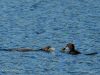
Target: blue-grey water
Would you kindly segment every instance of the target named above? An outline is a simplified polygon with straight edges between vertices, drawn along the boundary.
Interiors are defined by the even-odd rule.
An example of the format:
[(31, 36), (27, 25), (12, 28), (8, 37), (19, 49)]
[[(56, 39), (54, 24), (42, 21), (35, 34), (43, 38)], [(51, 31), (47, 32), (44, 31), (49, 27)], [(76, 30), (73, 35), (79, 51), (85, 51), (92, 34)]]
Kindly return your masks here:
[[(37, 52), (14, 52), (0, 51), (0, 75), (100, 75), (100, 0), (0, 0), (0, 48), (6, 48), (4, 49), (11, 48), (19, 48), (21, 47), (37, 49), (45, 46), (50, 45), (56, 48), (55, 53)], [(61, 48), (65, 46), (65, 45), (70, 42), (71, 42), (75, 44), (77, 49), (81, 51), (83, 54), (77, 55), (75, 56), (67, 54), (62, 53), (60, 52)], [(98, 52), (98, 54), (94, 56), (88, 56), (84, 55), (85, 53), (89, 53), (90, 52)]]

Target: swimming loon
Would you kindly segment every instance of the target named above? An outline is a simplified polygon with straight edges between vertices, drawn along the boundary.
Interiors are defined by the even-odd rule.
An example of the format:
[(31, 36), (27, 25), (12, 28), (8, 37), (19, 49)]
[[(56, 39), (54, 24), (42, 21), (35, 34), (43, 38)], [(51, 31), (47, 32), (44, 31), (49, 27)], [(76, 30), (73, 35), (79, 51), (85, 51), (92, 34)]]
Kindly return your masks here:
[(5, 49), (0, 49), (0, 51), (14, 51), (23, 52), (36, 51), (43, 51), (48, 52), (52, 52), (56, 49), (50, 46), (46, 46), (46, 47), (39, 49), (35, 49), (37, 50), (30, 48), (17, 48)]
[[(62, 48), (61, 52), (66, 53), (73, 55), (77, 55), (82, 53), (80, 52), (79, 51), (75, 49), (75, 45), (73, 43), (69, 43), (64, 47), (66, 48)], [(98, 53), (96, 52), (92, 53), (84, 54), (86, 55), (94, 55)]]

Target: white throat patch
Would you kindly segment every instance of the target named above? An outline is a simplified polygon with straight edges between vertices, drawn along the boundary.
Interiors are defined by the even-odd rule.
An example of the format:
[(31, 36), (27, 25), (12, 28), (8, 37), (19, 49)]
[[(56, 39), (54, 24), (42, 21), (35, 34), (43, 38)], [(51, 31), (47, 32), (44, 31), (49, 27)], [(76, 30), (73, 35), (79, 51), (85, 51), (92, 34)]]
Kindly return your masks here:
[(67, 46), (65, 49), (66, 52), (69, 52), (70, 50)]

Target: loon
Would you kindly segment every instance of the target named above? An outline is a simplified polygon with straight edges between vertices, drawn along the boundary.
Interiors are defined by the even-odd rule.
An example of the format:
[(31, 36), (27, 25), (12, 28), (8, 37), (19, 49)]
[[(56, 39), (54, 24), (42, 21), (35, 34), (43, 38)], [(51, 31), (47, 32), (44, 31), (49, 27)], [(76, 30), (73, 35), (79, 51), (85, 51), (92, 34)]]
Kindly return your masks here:
[(0, 51), (14, 51), (23, 52), (36, 51), (43, 51), (48, 52), (52, 52), (56, 49), (50, 46), (45, 46), (47, 47), (44, 47), (40, 49), (35, 49), (37, 50), (30, 48), (17, 48), (5, 49), (0, 49)]
[[(62, 48), (61, 52), (66, 53), (73, 55), (77, 55), (82, 53), (80, 52), (79, 51), (75, 49), (75, 45), (73, 43), (69, 43), (63, 48)], [(94, 55), (98, 53), (96, 52), (92, 53), (84, 54), (86, 55)]]

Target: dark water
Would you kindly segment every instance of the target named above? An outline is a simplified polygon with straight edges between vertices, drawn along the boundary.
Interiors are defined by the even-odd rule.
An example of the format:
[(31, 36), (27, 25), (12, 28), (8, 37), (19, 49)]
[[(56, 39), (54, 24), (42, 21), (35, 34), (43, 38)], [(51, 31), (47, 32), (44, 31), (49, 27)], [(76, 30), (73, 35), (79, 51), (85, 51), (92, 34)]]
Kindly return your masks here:
[[(100, 54), (98, 54), (94, 56), (88, 56), (84, 55), (85, 53), (90, 52), (96, 52), (100, 53), (100, 39), (100, 1), (98, 0), (47, 0), (0, 0), (0, 47), (3, 48), (13, 48), (28, 47), (36, 49), (43, 47), (47, 45), (50, 45), (56, 48), (56, 49), (55, 53), (35, 52), (28, 52), (24, 53), (20, 52), (10, 52), (0, 51), (0, 75), (99, 75), (100, 73)], [(71, 42), (75, 44), (76, 46), (83, 54), (78, 55), (76, 56), (60, 53), (60, 49), (66, 45), (66, 43), (68, 43)]]

